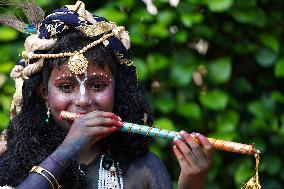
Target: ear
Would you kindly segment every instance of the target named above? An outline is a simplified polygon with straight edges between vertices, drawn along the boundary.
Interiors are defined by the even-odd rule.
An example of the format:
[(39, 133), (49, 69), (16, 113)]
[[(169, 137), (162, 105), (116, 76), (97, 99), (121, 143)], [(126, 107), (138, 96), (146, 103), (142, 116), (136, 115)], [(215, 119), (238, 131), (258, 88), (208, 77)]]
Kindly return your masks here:
[(42, 85), (44, 84), (40, 84), (38, 88), (37, 89), (37, 93), (44, 101), (46, 106), (48, 107), (48, 92), (47, 88)]

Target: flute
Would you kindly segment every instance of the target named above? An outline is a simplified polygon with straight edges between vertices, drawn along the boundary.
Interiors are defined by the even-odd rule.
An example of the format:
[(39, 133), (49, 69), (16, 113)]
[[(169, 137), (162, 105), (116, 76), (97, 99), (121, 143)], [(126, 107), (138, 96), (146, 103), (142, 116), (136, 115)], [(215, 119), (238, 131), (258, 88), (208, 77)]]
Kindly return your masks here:
[[(183, 140), (183, 139), (179, 134), (178, 132), (169, 130), (162, 129), (151, 127), (144, 125), (140, 125), (132, 123), (123, 122), (123, 124), (121, 128), (120, 127), (120, 131), (129, 133), (138, 134), (148, 137), (159, 138), (165, 139), (172, 140), (176, 137), (179, 139)], [(211, 138), (207, 138), (214, 148), (220, 150), (237, 153), (249, 155), (259, 154), (260, 152), (258, 149), (257, 151), (251, 143), (251, 145), (234, 142)], [(61, 119), (74, 120), (82, 116), (82, 114), (72, 113), (74, 112), (61, 111), (60, 116)]]

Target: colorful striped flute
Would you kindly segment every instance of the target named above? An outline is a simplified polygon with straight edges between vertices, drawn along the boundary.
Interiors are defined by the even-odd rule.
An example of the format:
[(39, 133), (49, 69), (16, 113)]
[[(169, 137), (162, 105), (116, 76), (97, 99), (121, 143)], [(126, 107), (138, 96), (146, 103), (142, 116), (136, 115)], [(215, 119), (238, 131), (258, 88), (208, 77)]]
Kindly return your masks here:
[[(123, 126), (120, 129), (120, 131), (130, 133), (143, 135), (147, 137), (160, 138), (165, 139), (172, 140), (176, 137), (183, 140), (179, 133), (174, 131), (156, 128), (143, 125), (140, 125), (132, 123), (123, 122)], [(243, 154), (249, 155), (253, 155), (259, 153), (260, 153), (260, 151), (255, 149), (253, 145), (243, 144), (235, 142), (226, 141), (212, 138), (207, 138), (214, 148), (217, 149), (225, 151)], [(73, 112), (62, 111), (60, 115), (61, 119), (74, 120), (77, 118), (82, 116), (82, 114), (73, 113)]]

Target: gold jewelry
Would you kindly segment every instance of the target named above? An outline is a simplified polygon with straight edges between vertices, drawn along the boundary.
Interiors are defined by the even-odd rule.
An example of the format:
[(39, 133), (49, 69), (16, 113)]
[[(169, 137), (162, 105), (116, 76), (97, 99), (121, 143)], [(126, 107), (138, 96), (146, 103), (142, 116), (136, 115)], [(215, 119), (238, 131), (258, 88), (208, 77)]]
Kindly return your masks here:
[(141, 129), (145, 126), (142, 125), (138, 128), (137, 133), (138, 134), (140, 134)]
[(155, 137), (156, 139), (158, 136), (158, 135), (162, 129), (161, 128), (156, 132)]
[(165, 134), (163, 138), (166, 139), (168, 135), (171, 131), (169, 129)]
[(130, 133), (132, 128), (134, 125), (132, 124), (128, 129), (128, 131), (126, 132)]
[[(84, 55), (84, 53), (88, 50), (105, 41), (112, 36), (116, 35), (125, 29), (123, 26), (116, 26), (116, 27), (112, 29), (112, 32), (104, 35), (100, 38), (98, 40), (94, 41), (91, 43), (82, 48), (80, 51), (51, 54), (35, 54), (32, 52), (23, 51), (22, 54), (23, 58), (27, 60), (32, 59), (51, 58), (55, 58), (70, 57), (68, 62), (68, 66), (71, 71), (72, 72), (76, 74), (81, 74), (86, 72), (88, 67), (88, 61)], [(123, 59), (124, 60), (119, 62), (130, 66), (132, 61), (128, 62)], [(107, 42), (104, 43), (107, 44)]]
[[(48, 180), (51, 185), (53, 189), (60, 189), (61, 186), (59, 184), (57, 180), (52, 173), (51, 173), (47, 170), (39, 166), (33, 166), (31, 170), (30, 169), (30, 173), (37, 173), (41, 175)], [(55, 181), (56, 187), (54, 187), (54, 183)], [(51, 181), (51, 179), (54, 181), (54, 182)]]
[(84, 33), (88, 36), (91, 37), (100, 35), (104, 33), (106, 33), (110, 31), (117, 26), (116, 25), (116, 24), (112, 22), (108, 22), (103, 21), (99, 22), (98, 22), (92, 25), (81, 25), (75, 28), (78, 30)]
[(148, 137), (149, 133), (153, 127), (151, 127), (147, 130), (146, 135), (146, 137)]

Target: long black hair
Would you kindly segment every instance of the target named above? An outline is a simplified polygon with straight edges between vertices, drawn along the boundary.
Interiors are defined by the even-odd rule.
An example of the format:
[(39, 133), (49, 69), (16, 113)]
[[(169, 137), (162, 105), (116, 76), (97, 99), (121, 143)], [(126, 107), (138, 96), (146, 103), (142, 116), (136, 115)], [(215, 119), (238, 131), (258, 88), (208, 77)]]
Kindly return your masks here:
[[(38, 87), (41, 83), (46, 86), (52, 70), (56, 67), (59, 69), (61, 64), (68, 61), (67, 57), (55, 59), (48, 59), (44, 60), (44, 67), (41, 72), (33, 75), (24, 82), (23, 91), (23, 105), (21, 110), (9, 124), (7, 131), (7, 144), (8, 150), (0, 158), (0, 186), (5, 185), (16, 186), (28, 176), (28, 173), (32, 166), (40, 164), (46, 158), (59, 146), (64, 139), (67, 133), (57, 125), (52, 118), (48, 124), (45, 121), (47, 110), (43, 100), (37, 92)], [(148, 114), (147, 124), (152, 126), (153, 120), (149, 105), (141, 87), (137, 79), (135, 67), (119, 64), (117, 58), (112, 51), (102, 45), (98, 45), (85, 53), (85, 55), (90, 62), (95, 62), (95, 64), (103, 67), (109, 65), (115, 80), (115, 91), (114, 108), (113, 112), (121, 117), (125, 121), (140, 124), (144, 124), (143, 119), (144, 115)], [(119, 161), (124, 172), (126, 172), (129, 164), (137, 158), (148, 151), (149, 138), (118, 132), (116, 132), (104, 139), (103, 151), (106, 153), (105, 164), (111, 159)], [(79, 32), (70, 31), (58, 39), (53, 48), (45, 53), (49, 53), (72, 52), (81, 48), (95, 40)], [(79, 165), (74, 161), (62, 177), (61, 182), (63, 188), (84, 188), (83, 177), (78, 169)]]

